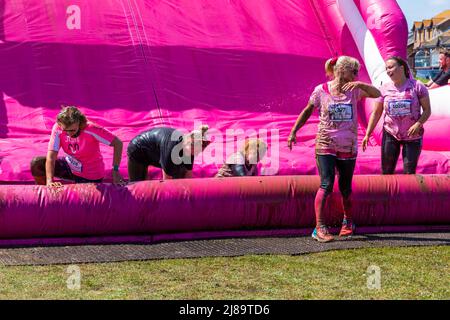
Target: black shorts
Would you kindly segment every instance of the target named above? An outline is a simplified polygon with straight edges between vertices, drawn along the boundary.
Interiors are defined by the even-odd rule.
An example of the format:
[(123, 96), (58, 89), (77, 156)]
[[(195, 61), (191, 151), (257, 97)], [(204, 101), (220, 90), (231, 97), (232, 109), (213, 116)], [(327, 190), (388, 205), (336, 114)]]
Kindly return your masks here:
[(156, 159), (151, 159), (150, 156), (151, 154), (154, 158), (159, 157), (159, 151), (155, 150), (150, 150), (149, 147), (142, 147), (137, 138), (136, 140), (132, 140), (129, 144), (127, 148), (127, 157), (131, 160), (145, 166), (149, 166), (162, 167)]

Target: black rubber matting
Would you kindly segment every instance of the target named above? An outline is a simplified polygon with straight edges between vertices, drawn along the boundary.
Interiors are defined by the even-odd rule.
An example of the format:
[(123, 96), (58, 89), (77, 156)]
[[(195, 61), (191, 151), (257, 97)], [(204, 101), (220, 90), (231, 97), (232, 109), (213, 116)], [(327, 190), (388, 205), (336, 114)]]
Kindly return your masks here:
[(350, 249), (372, 247), (425, 246), (450, 245), (450, 232), (436, 232), (434, 233), (414, 233), (358, 235), (346, 240), (338, 240), (328, 243), (320, 243), (308, 237), (297, 237), (241, 238), (188, 241), (148, 244), (98, 245), (19, 248), (0, 249), (0, 265), (10, 266), (17, 265), (40, 265), (113, 262), (183, 258), (214, 257), (229, 257), (247, 255), (276, 254), (287, 255), (297, 255), (331, 250)]

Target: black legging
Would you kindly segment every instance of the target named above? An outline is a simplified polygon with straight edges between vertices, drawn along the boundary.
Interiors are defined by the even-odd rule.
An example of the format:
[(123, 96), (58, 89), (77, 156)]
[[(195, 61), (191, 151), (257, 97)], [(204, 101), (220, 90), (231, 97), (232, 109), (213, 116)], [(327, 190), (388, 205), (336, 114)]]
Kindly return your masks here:
[(339, 178), (338, 182), (340, 191), (344, 198), (348, 198), (352, 191), (352, 179), (356, 163), (356, 159), (346, 160), (341, 160), (336, 158), (338, 157), (331, 155), (316, 155), (316, 161), (319, 172), (321, 182), (320, 187), (325, 190), (328, 194), (332, 192), (335, 178), (335, 168), (337, 168), (339, 174)]
[[(68, 180), (72, 180), (76, 183), (102, 183), (103, 179), (94, 180), (90, 180), (85, 178), (74, 175), (71, 170), (67, 162), (64, 158), (58, 158), (55, 162), (54, 175), (55, 177)], [(46, 177), (46, 156), (36, 156), (31, 162), (31, 172), (34, 177)]]
[(137, 161), (130, 157), (128, 157), (128, 163), (127, 167), (128, 167), (129, 180), (130, 182), (143, 181), (147, 179), (148, 171), (148, 167), (150, 166), (141, 163)]
[(401, 145), (402, 146), (403, 168), (403, 174), (415, 174), (418, 162), (419, 157), (422, 149), (422, 138), (410, 141), (400, 141), (390, 134), (383, 129), (382, 148), (382, 153), (381, 157), (382, 161), (382, 174), (393, 174), (399, 157)]

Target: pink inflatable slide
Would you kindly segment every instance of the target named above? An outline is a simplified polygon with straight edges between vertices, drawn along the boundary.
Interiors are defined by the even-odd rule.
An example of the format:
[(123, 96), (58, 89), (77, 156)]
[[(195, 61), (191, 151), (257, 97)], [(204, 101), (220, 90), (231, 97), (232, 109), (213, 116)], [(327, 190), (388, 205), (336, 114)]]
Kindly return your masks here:
[[(0, 237), (4, 244), (27, 243), (28, 239), (59, 237), (84, 237), (149, 235), (177, 239), (177, 235), (203, 231), (205, 236), (220, 236), (239, 232), (244, 235), (256, 234), (260, 230), (289, 230), (311, 227), (313, 219), (312, 195), (318, 184), (313, 145), (319, 117), (315, 114), (299, 133), (297, 146), (291, 152), (285, 145), (289, 131), (316, 85), (325, 82), (324, 63), (329, 57), (345, 54), (357, 57), (363, 63), (360, 78), (378, 85), (387, 80), (383, 60), (392, 55), (406, 56), (407, 24), (395, 0), (193, 0), (119, 0), (99, 1), (77, 0), (16, 0), (0, 2), (0, 200)], [(61, 104), (78, 105), (91, 120), (109, 129), (127, 144), (138, 133), (156, 126), (169, 126), (189, 130), (208, 123), (213, 142), (194, 163), (194, 180), (159, 182), (159, 170), (152, 170), (149, 175), (153, 180), (123, 187), (108, 185), (66, 185), (61, 192), (53, 193), (45, 187), (32, 186), (29, 164), (34, 155), (45, 155), (51, 129)], [(400, 226), (449, 225), (450, 209), (446, 203), (450, 190), (449, 164), (450, 154), (450, 86), (430, 91), (433, 115), (425, 126), (424, 150), (421, 155), (417, 177), (380, 177), (380, 129), (376, 131), (366, 152), (359, 151), (354, 188), (359, 225), (380, 228)], [(227, 156), (239, 148), (245, 136), (258, 136), (268, 142), (269, 151), (260, 168), (264, 177), (217, 179), (212, 178)], [(361, 104), (358, 115), (360, 141), (373, 105), (368, 100)], [(104, 148), (104, 159), (107, 170), (112, 160), (111, 148)], [(126, 177), (126, 155), (124, 150), (121, 172)], [(401, 172), (401, 158), (397, 168)]]

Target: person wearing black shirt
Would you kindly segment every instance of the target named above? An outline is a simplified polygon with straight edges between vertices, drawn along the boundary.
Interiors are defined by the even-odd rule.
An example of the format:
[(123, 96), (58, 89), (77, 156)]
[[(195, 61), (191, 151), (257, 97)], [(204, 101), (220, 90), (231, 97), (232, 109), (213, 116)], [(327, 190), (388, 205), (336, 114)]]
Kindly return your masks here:
[(141, 133), (130, 141), (127, 149), (129, 181), (131, 182), (147, 180), (148, 166), (158, 167), (162, 169), (163, 179), (168, 179), (191, 178), (193, 166), (194, 157), (204, 150), (210, 143), (205, 136), (208, 126), (202, 126), (200, 130), (195, 130), (188, 134), (184, 135), (176, 129), (167, 127), (157, 127)]
[(431, 80), (426, 84), (427, 87), (431, 89), (446, 85), (449, 83), (450, 77), (450, 52), (441, 52), (439, 56), (439, 63), (441, 71)]

